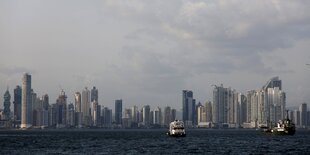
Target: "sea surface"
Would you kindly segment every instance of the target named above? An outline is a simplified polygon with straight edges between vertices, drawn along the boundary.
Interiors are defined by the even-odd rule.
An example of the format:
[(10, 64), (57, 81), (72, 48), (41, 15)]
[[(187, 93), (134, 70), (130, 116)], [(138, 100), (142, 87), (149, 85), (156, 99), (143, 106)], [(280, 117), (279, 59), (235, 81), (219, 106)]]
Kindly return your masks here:
[(187, 130), (187, 136), (177, 138), (173, 137), (169, 137), (165, 134), (166, 130), (161, 129), (155, 130), (145, 130), (141, 129), (133, 130), (112, 130), (91, 129), (87, 130), (22, 130), (6, 131), (0, 130), (0, 155), (23, 154), (111, 154), (197, 154), (295, 154), (310, 154), (310, 131), (297, 131), (295, 135), (291, 136), (284, 136), (265, 134), (255, 130), (239, 130), (235, 129), (219, 130), (210, 129), (198, 130)]

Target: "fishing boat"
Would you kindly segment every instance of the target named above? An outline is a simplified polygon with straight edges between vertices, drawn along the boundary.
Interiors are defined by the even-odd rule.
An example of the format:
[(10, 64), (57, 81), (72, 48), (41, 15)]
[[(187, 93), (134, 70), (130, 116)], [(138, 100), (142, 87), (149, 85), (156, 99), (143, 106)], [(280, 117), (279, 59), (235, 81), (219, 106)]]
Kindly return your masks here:
[(295, 133), (295, 125), (288, 117), (288, 112), (287, 110), (287, 115), (285, 119), (281, 120), (279, 120), (276, 126), (272, 128), (265, 128), (263, 131), (267, 133), (271, 133), (277, 135), (294, 135)]
[(295, 125), (290, 121), (292, 120), (287, 119), (283, 119), (285, 120), (280, 120), (277, 124), (277, 126), (271, 129), (271, 133), (281, 135), (294, 135), (295, 133)]
[(185, 137), (186, 135), (183, 121), (178, 120), (174, 120), (176, 121), (171, 122), (169, 126), (169, 132), (168, 130), (167, 135), (175, 137)]

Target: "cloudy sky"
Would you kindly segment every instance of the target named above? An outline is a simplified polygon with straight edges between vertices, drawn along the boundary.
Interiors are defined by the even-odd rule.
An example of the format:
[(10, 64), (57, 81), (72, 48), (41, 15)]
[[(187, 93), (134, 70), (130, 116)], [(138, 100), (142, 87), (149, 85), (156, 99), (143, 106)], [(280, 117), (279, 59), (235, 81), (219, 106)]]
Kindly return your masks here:
[[(169, 105), (177, 109), (181, 109), (181, 90), (186, 89), (193, 90), (195, 98), (199, 101), (204, 102), (212, 99), (212, 84), (221, 85), (233, 88), (245, 94), (248, 90), (259, 89), (272, 77), (279, 76), (283, 84), (283, 89), (287, 94), (287, 106), (294, 106), (304, 102), (310, 103), (310, 66), (304, 65), (310, 62), (310, 0), (293, 1), (289, 0), (255, 0), (251, 1), (239, 0), (207, 0), (203, 1), (195, 0), (140, 0), (121, 1), (117, 0), (96, 1), (76, 0), (26, 0), (0, 0), (0, 94), (4, 94), (8, 85), (11, 93), (16, 85), (20, 85), (23, 72), (29, 72), (32, 76), (32, 87), (39, 96), (49, 93), (51, 103), (55, 102), (62, 87), (68, 96), (69, 102), (73, 102), (74, 92), (81, 91), (85, 86), (89, 87), (96, 86), (99, 90), (99, 103), (114, 109), (114, 100), (122, 97), (124, 107), (137, 106), (148, 104), (152, 107)], [(3, 102), (3, 97), (1, 97), (1, 107)]]

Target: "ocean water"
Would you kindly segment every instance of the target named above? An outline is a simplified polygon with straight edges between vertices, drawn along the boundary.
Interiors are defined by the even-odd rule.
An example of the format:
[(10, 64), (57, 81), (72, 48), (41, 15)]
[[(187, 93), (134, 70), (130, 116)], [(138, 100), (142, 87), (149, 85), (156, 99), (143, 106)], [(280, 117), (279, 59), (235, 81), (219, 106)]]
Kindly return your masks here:
[(310, 131), (297, 131), (295, 135), (291, 136), (282, 136), (265, 134), (255, 130), (236, 130), (232, 129), (222, 130), (214, 130), (210, 129), (200, 130), (187, 130), (187, 136), (177, 138), (173, 137), (169, 137), (165, 134), (166, 130), (102, 130), (97, 129), (93, 130), (38, 130), (16, 131), (0, 131), (0, 155), (21, 154), (108, 154), (195, 154), (295, 154), (310, 154)]

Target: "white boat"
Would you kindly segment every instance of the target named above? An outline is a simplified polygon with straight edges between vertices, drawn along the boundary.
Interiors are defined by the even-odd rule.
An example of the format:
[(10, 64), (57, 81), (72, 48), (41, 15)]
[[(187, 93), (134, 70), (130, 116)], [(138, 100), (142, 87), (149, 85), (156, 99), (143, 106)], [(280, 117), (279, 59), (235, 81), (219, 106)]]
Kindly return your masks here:
[(184, 125), (183, 121), (178, 120), (174, 120), (176, 121), (171, 122), (169, 126), (169, 132), (168, 130), (167, 135), (172, 136), (178, 137), (182, 137), (186, 136)]

